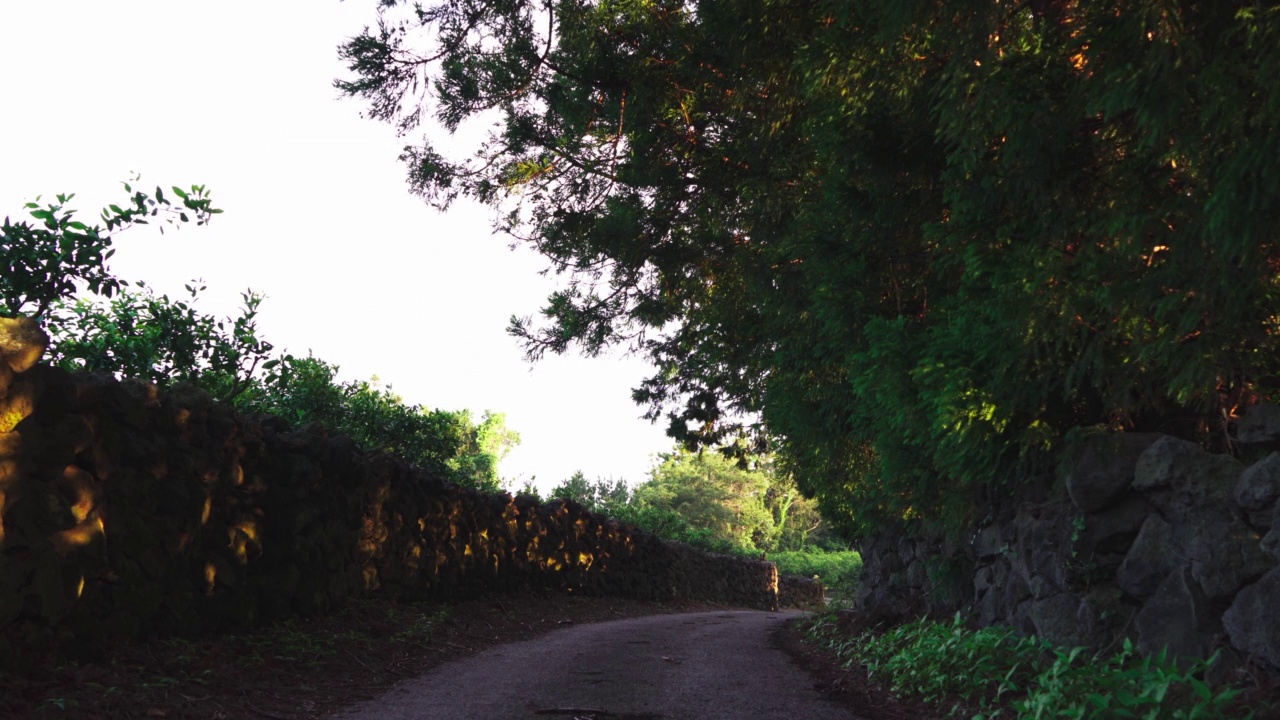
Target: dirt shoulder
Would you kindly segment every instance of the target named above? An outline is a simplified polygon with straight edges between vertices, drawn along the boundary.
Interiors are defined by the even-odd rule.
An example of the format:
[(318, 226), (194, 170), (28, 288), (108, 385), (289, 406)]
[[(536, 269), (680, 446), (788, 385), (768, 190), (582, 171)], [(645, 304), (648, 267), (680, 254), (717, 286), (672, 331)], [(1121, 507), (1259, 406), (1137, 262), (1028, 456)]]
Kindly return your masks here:
[(714, 604), (660, 603), (611, 598), (558, 596), (510, 597), (445, 604), (401, 604), (381, 600), (355, 601), (325, 617), (286, 622), (241, 635), (189, 639), (165, 638), (117, 647), (102, 661), (35, 668), (23, 675), (0, 675), (0, 718), (62, 718), (92, 720), (143, 718), (306, 720), (321, 718), (349, 703), (368, 698), (402, 680), (497, 644), (528, 639), (567, 625), (658, 614), (718, 609)]
[(793, 621), (782, 626), (773, 636), (772, 641), (790, 656), (793, 662), (813, 677), (814, 687), (829, 700), (854, 712), (864, 720), (939, 720), (945, 716), (931, 706), (903, 701), (869, 680), (865, 668), (859, 665), (847, 668), (831, 653), (806, 639), (801, 621)]

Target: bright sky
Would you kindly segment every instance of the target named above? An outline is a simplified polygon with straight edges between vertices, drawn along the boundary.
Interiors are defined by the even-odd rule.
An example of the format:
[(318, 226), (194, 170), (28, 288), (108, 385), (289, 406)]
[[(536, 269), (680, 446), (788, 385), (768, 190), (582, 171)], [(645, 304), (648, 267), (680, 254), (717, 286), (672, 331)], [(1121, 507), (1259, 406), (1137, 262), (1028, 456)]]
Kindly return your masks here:
[(502, 411), (524, 440), (500, 468), (504, 477), (535, 480), (545, 491), (580, 468), (588, 476), (644, 480), (651, 454), (670, 448), (662, 428), (642, 419), (629, 394), (650, 369), (638, 358), (549, 357), (530, 367), (504, 329), (511, 314), (534, 315), (558, 281), (538, 274), (547, 263), (530, 250), (510, 251), (507, 238), (492, 235), (486, 209), (460, 202), (442, 216), (408, 193), (398, 155), (404, 144), (389, 126), (360, 118), (361, 102), (340, 99), (330, 83), (345, 71), (336, 57), (338, 43), (375, 21), (375, 0), (224, 0), (200, 3), (170, 0), (112, 2), (41, 0), (0, 3), (0, 94), (6, 105), (0, 125), (0, 216), (24, 217), (23, 202), (74, 191), (82, 220), (93, 221), (102, 207), (125, 197), (119, 183), (137, 171), (145, 187), (205, 184), (223, 213), (209, 226), (159, 234), (142, 227), (116, 236), (112, 271), (125, 280), (142, 280), (173, 297), (194, 277), (207, 281), (201, 310), (221, 316), (234, 313), (246, 287), (266, 293), (259, 320), (260, 334), (281, 350), (316, 356), (341, 366), (343, 380), (378, 376), (409, 402), (440, 408)]

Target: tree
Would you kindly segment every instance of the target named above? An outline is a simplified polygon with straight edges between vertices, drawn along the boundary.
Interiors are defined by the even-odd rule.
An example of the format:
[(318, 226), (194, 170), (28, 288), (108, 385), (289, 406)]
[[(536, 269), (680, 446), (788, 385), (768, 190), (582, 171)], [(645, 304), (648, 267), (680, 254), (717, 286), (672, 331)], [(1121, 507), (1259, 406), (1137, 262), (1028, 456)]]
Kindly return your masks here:
[(636, 489), (637, 500), (644, 504), (667, 508), (678, 514), (694, 527), (705, 528), (721, 539), (740, 547), (754, 549), (766, 546), (773, 533), (774, 518), (764, 503), (771, 479), (765, 474), (741, 468), (734, 462), (715, 452), (693, 453), (678, 451), (662, 458), (662, 462), (653, 470), (652, 479)]
[(178, 209), (158, 186), (153, 195), (134, 190), (129, 183), (124, 183), (125, 192), (130, 194), (126, 206), (111, 204), (100, 213), (105, 226), (90, 226), (75, 218), (76, 211), (67, 207), (75, 195), (57, 195), (55, 203), (41, 205), (39, 198), (25, 205), (36, 224), (26, 221), (14, 223), (7, 216), (0, 228), (0, 262), (4, 263), (0, 277), (0, 311), (11, 317), (25, 315), (43, 320), (56, 302), (70, 299), (82, 288), (109, 298), (127, 284), (112, 275), (105, 262), (114, 254), (112, 232), (158, 220), (169, 225), (194, 219), (199, 226), (222, 211), (213, 207), (204, 186), (194, 184), (187, 192), (176, 186), (170, 190), (182, 203)]
[(593, 483), (587, 480), (582, 471), (578, 469), (567, 479), (552, 489), (550, 495), (551, 499), (563, 499), (575, 501), (594, 512), (613, 517), (626, 517), (633, 497), (630, 489), (624, 479), (600, 478)]
[(746, 464), (715, 451), (692, 452), (679, 448), (664, 455), (652, 471), (651, 480), (634, 488), (634, 505), (666, 509), (679, 516), (693, 528), (704, 529), (723, 542), (747, 551), (758, 550), (769, 551), (800, 550), (824, 540), (824, 522), (813, 501), (802, 497), (792, 478), (780, 471), (772, 456), (754, 456)]
[(520, 442), (519, 433), (507, 427), (505, 414), (485, 411), (478, 426), (474, 424), (468, 411), (464, 410), (457, 413), (463, 428), (464, 441), (450, 464), (454, 476), (459, 483), (494, 492), (500, 491), (503, 483), (498, 470), (499, 464)]
[(799, 2), (782, 0), (617, 2), (452, 0), (422, 6), (383, 2), (379, 26), (342, 45), (352, 76), (336, 85), (406, 133), (432, 117), (452, 131), (471, 118), (499, 123), (486, 142), (454, 157), (430, 143), (404, 151), (413, 191), (442, 206), (462, 193), (494, 206), (501, 227), (546, 255), (569, 280), (542, 311), (543, 321), (512, 321), (531, 358), (576, 346), (591, 354), (616, 343), (646, 354), (659, 369), (634, 395), (690, 446), (723, 443), (744, 432), (760, 445), (776, 439), (784, 466), (850, 536), (907, 516), (942, 523), (966, 516), (975, 490), (1042, 473), (1062, 442), (1086, 430), (1159, 429), (1223, 445), (1234, 408), (1279, 393), (1280, 246), (1277, 242), (1280, 133), (1280, 6), (1252, 3), (1076, 2)]

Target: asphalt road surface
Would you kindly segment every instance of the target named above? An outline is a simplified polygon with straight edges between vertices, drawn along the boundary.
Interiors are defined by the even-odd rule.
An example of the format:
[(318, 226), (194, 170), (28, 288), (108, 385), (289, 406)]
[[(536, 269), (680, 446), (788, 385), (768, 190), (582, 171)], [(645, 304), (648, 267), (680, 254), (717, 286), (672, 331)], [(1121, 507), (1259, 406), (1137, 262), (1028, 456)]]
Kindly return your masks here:
[(344, 720), (754, 720), (781, 718), (801, 720), (857, 720), (845, 710), (826, 701), (812, 688), (813, 680), (768, 642), (771, 631), (795, 614), (751, 611), (722, 611), (654, 616), (567, 627), (534, 640), (497, 646), (471, 657), (440, 666), (424, 676), (397, 685), (380, 697), (350, 707), (332, 717)]

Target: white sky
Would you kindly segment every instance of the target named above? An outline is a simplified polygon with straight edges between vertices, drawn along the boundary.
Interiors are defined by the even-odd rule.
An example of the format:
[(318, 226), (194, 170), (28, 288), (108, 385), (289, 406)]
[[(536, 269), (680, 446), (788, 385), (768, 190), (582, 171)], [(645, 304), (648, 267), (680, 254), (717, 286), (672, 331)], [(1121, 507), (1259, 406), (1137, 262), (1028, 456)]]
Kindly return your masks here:
[(507, 238), (491, 235), (487, 210), (460, 202), (442, 216), (408, 193), (398, 155), (404, 144), (389, 126), (360, 118), (361, 101), (340, 99), (330, 83), (345, 72), (336, 55), (337, 44), (375, 21), (375, 0), (220, 0), (216, 2), (11, 0), (0, 4), (0, 216), (25, 217), (22, 205), (40, 195), (74, 192), (82, 220), (92, 223), (101, 207), (125, 197), (120, 182), (136, 171), (147, 188), (205, 184), (222, 213), (206, 228), (191, 226), (161, 236), (143, 227), (116, 236), (112, 271), (125, 280), (141, 280), (174, 298), (190, 279), (203, 278), (208, 286), (199, 309), (220, 316), (234, 313), (246, 287), (266, 293), (259, 320), (260, 334), (281, 350), (317, 356), (342, 367), (342, 379), (364, 379), (376, 374), (409, 402), (440, 408), (502, 411), (524, 440), (500, 468), (505, 477), (535, 480), (545, 491), (580, 468), (586, 475), (643, 481), (652, 454), (671, 447), (662, 429), (643, 420), (629, 393), (650, 370), (641, 359), (550, 357), (531, 367), (505, 329), (510, 314), (535, 315), (557, 281), (537, 274), (547, 263), (530, 250), (509, 251)]

